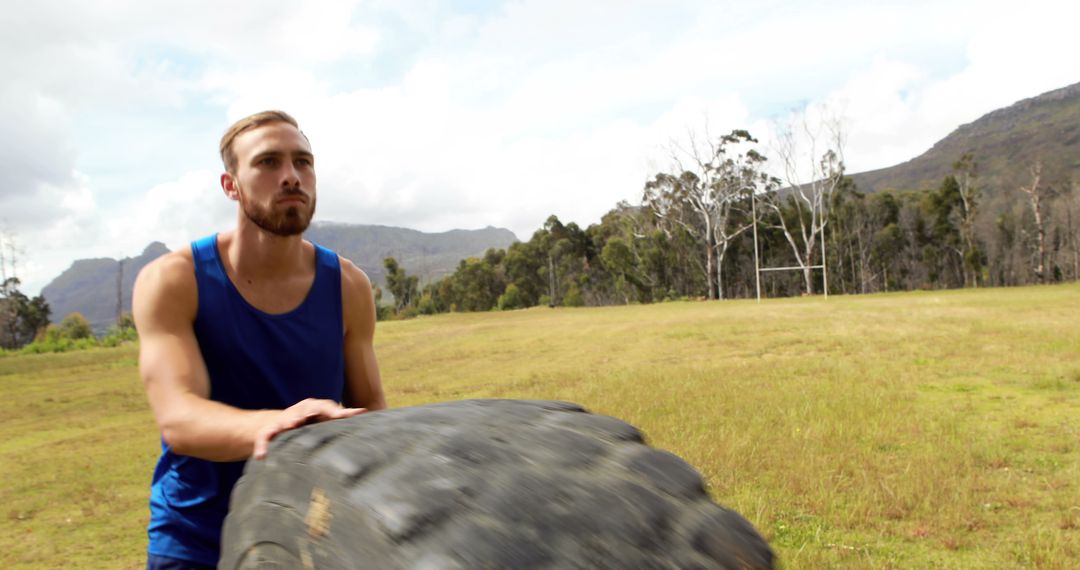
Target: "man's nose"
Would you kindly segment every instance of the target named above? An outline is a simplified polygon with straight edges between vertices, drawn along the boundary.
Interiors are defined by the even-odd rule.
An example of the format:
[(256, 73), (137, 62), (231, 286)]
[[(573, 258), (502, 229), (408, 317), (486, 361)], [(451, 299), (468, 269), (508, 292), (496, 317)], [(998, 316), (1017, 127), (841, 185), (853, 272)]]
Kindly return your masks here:
[(298, 170), (293, 162), (289, 161), (284, 167), (282, 178), (282, 187), (295, 187), (300, 185), (300, 179)]

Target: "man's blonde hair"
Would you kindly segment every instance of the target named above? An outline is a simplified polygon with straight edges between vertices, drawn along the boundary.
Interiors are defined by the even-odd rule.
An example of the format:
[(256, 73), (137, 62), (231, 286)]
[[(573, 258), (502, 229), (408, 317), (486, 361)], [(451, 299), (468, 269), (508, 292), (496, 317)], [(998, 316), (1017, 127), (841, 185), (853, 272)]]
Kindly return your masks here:
[(277, 110), (269, 110), (253, 114), (239, 120), (232, 124), (222, 137), (220, 144), (220, 154), (227, 173), (234, 173), (237, 165), (237, 158), (232, 148), (232, 144), (238, 135), (249, 130), (274, 122), (285, 122), (300, 130), (297, 120), (283, 111)]

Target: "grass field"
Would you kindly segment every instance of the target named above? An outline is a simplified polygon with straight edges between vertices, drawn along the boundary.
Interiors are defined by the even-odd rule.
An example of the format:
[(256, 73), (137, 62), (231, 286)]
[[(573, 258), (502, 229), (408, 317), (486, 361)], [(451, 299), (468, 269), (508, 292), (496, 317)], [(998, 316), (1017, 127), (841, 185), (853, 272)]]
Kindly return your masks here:
[[(1073, 568), (1080, 562), (1080, 285), (784, 300), (674, 303), (643, 306), (458, 314), (378, 324), (377, 349), (388, 397), (393, 407), (472, 397), (563, 399), (581, 403), (593, 411), (620, 417), (642, 428), (653, 445), (678, 453), (704, 474), (715, 500), (746, 515), (769, 540), (786, 568)], [(134, 347), (61, 354), (0, 357), (0, 568), (138, 568), (144, 563), (146, 499), (159, 441), (137, 375)]]

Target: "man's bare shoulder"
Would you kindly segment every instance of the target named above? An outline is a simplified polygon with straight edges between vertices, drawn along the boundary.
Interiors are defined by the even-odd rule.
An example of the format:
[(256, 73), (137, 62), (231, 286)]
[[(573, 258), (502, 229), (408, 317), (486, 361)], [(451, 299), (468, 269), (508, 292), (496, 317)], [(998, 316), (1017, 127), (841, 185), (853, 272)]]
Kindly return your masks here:
[(351, 261), (339, 255), (343, 283), (346, 294), (354, 294), (359, 293), (371, 295), (372, 286), (369, 278), (366, 273)]
[(341, 269), (342, 291), (342, 301), (346, 336), (350, 336), (350, 331), (357, 333), (362, 337), (369, 338), (373, 334), (376, 312), (373, 292), (371, 283), (366, 273), (348, 259), (339, 256)]
[(157, 312), (156, 307), (167, 306), (170, 313), (174, 311), (192, 315), (197, 306), (197, 291), (194, 260), (190, 248), (184, 248), (164, 255), (151, 262), (140, 271), (136, 279), (133, 297), (134, 310), (137, 321), (141, 313), (146, 314), (145, 309), (153, 309)]
[(139, 273), (137, 280), (137, 285), (141, 282), (146, 285), (151, 285), (168, 289), (178, 286), (182, 287), (195, 284), (195, 269), (194, 260), (190, 249), (185, 248), (162, 255), (144, 267)]

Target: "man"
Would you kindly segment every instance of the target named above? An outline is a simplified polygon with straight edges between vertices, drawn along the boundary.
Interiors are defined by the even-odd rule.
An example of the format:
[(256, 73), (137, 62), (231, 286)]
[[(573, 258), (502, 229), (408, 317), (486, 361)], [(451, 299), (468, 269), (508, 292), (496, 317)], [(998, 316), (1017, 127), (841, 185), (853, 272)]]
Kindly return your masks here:
[(373, 345), (375, 306), (368, 276), (346, 259), (302, 239), (316, 207), (316, 179), (311, 145), (292, 117), (280, 111), (267, 111), (237, 121), (222, 137), (220, 149), (226, 172), (219, 178), (225, 195), (239, 204), (236, 229), (195, 241), (192, 246), (163, 256), (142, 270), (134, 287), (133, 312), (140, 340), (140, 372), (162, 436), (163, 453), (153, 474), (148, 569), (212, 568), (217, 563), (221, 530), (231, 491), (248, 457), (263, 458), (273, 436), (306, 423), (344, 418), (386, 407)]

